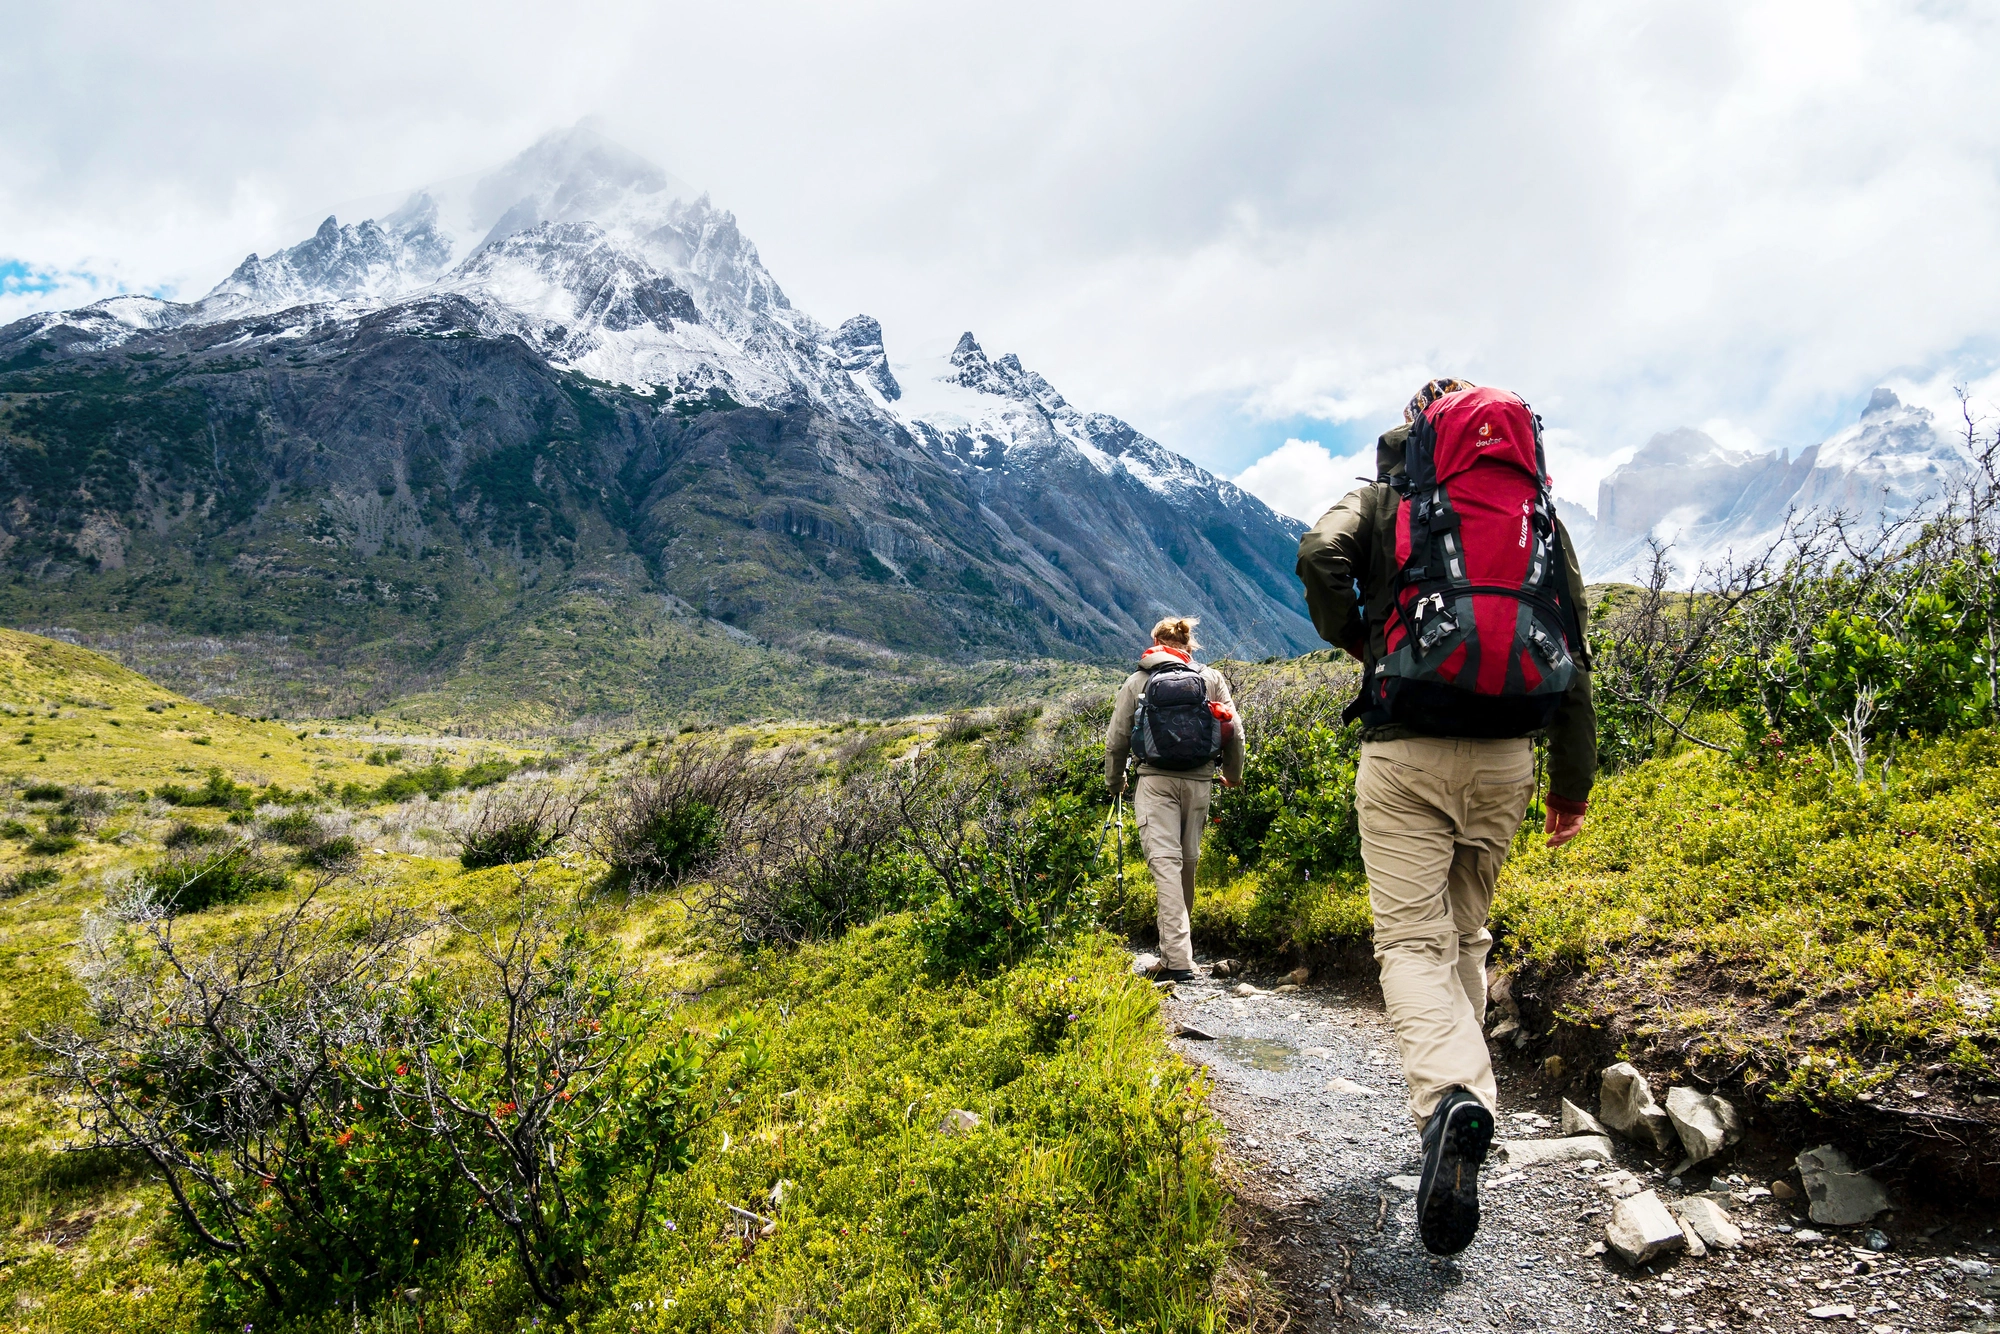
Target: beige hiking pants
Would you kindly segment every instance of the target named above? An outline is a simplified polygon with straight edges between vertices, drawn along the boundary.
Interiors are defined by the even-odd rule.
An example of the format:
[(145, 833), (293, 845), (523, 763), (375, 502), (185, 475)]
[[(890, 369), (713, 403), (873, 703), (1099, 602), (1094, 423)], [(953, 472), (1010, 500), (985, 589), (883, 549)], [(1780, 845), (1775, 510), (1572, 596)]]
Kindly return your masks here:
[(1212, 797), (1212, 780), (1142, 773), (1137, 780), (1133, 806), (1140, 840), (1156, 885), (1158, 935), (1163, 965), (1173, 969), (1192, 969), (1191, 918), (1200, 841)]
[(1485, 962), (1492, 940), (1486, 926), (1494, 883), (1524, 816), (1535, 784), (1531, 741), (1413, 738), (1362, 744), (1356, 787), (1356, 805), (1374, 923), (1374, 946), (1388, 1016), (1397, 1036), (1413, 1114), (1421, 1124), (1453, 1085), (1465, 1088), (1494, 1110), (1498, 1092), (1483, 1032), (1486, 1003)]

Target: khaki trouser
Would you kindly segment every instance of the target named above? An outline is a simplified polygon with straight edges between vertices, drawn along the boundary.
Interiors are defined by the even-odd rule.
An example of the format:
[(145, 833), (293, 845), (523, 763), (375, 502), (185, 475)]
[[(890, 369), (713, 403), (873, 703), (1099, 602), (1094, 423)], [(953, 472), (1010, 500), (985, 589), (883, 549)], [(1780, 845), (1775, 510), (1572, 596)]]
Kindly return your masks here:
[(1134, 805), (1139, 837), (1156, 885), (1158, 937), (1163, 965), (1173, 969), (1192, 969), (1191, 918), (1200, 841), (1212, 797), (1211, 779), (1143, 774), (1137, 778)]
[(1465, 1088), (1494, 1110), (1498, 1092), (1483, 1032), (1486, 1003), (1485, 963), (1492, 939), (1486, 925), (1494, 884), (1513, 838), (1523, 821), (1535, 780), (1530, 741), (1413, 738), (1363, 744), (1356, 784), (1356, 805), (1374, 923), (1375, 952), (1388, 1016), (1396, 1033), (1413, 1116), (1424, 1122), (1453, 1085)]

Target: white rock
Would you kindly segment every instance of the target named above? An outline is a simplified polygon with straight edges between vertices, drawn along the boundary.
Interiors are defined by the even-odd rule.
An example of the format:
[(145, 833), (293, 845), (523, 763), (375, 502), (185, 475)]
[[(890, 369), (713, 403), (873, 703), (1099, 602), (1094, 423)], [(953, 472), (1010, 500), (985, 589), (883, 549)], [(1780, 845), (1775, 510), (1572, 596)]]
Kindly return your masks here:
[(1596, 1117), (1564, 1098), (1561, 1103), (1561, 1115), (1560, 1126), (1563, 1135), (1568, 1136), (1585, 1134), (1594, 1135), (1608, 1135), (1608, 1128)]
[(1742, 1244), (1743, 1234), (1718, 1202), (1705, 1196), (1695, 1196), (1679, 1201), (1674, 1210), (1706, 1246), (1724, 1249), (1736, 1249)]
[(1490, 1036), (1494, 1041), (1499, 1041), (1520, 1033), (1521, 1027), (1519, 1023), (1512, 1018), (1505, 1018), (1492, 1029)]
[(1231, 994), (1243, 998), (1255, 997), (1266, 993), (1247, 981), (1236, 984), (1231, 990)]
[(1352, 1096), (1373, 1096), (1376, 1090), (1344, 1077), (1336, 1077), (1325, 1086), (1328, 1092)]
[(1809, 1200), (1809, 1214), (1814, 1222), (1838, 1227), (1865, 1223), (1891, 1204), (1882, 1186), (1864, 1173), (1856, 1172), (1844, 1154), (1828, 1145), (1802, 1152), (1796, 1161)]
[(1718, 1096), (1705, 1095), (1687, 1087), (1675, 1087), (1669, 1091), (1665, 1110), (1686, 1152), (1688, 1165), (1698, 1164), (1716, 1156), (1725, 1148), (1738, 1142), (1743, 1137), (1740, 1118), (1731, 1104)]
[(1419, 1176), (1411, 1175), (1398, 1175), (1386, 1178), (1387, 1184), (1399, 1190), (1407, 1192), (1415, 1192), (1420, 1188), (1421, 1180)]
[(1676, 1216), (1676, 1221), (1682, 1232), (1686, 1251), (1693, 1258), (1702, 1258), (1706, 1256), (1708, 1248), (1690, 1223), (1683, 1217)]
[(1302, 1055), (1307, 1058), (1314, 1058), (1323, 1059), (1330, 1058), (1333, 1054), (1330, 1048), (1319, 1046), (1310, 1046), (1303, 1049)]
[(1839, 1319), (1856, 1319), (1856, 1308), (1850, 1304), (1840, 1303), (1820, 1306), (1811, 1309), (1806, 1313), (1813, 1318), (1822, 1320)]
[(1549, 1163), (1573, 1162), (1591, 1159), (1608, 1160), (1612, 1152), (1611, 1140), (1602, 1136), (1577, 1136), (1557, 1139), (1500, 1141), (1498, 1147), (1505, 1152), (1509, 1167), (1523, 1167)]
[(982, 1117), (965, 1109), (953, 1109), (946, 1114), (940, 1127), (941, 1132), (950, 1135), (960, 1135), (969, 1133), (980, 1125)]
[(1148, 953), (1141, 953), (1134, 956), (1131, 966), (1133, 972), (1139, 974), (1149, 974), (1159, 969), (1163, 963), (1159, 955)]
[(1599, 1117), (1606, 1126), (1632, 1140), (1665, 1151), (1677, 1141), (1676, 1133), (1665, 1111), (1658, 1106), (1643, 1075), (1629, 1063), (1620, 1062), (1602, 1071)]
[(1662, 1203), (1654, 1191), (1648, 1190), (1619, 1201), (1605, 1230), (1607, 1243), (1631, 1265), (1638, 1266), (1662, 1255), (1673, 1253), (1685, 1248), (1686, 1240), (1678, 1222)]
[(1641, 1188), (1641, 1184), (1636, 1176), (1630, 1172), (1622, 1169), (1597, 1177), (1596, 1184), (1615, 1198), (1622, 1198), (1637, 1194)]
[(1286, 976), (1286, 981), (1295, 986), (1302, 986), (1309, 982), (1311, 977), (1311, 972), (1309, 968), (1302, 966), (1293, 969)]

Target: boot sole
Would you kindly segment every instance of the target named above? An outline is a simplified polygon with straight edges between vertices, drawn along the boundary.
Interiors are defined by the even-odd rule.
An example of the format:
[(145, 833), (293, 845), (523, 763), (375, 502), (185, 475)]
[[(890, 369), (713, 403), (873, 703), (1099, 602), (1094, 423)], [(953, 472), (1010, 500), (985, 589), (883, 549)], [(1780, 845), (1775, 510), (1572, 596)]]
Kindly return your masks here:
[(1440, 1159), (1420, 1216), (1420, 1234), (1425, 1249), (1436, 1255), (1457, 1254), (1472, 1242), (1479, 1224), (1478, 1173), (1490, 1150), (1494, 1118), (1481, 1104), (1467, 1103), (1454, 1108), (1443, 1133)]

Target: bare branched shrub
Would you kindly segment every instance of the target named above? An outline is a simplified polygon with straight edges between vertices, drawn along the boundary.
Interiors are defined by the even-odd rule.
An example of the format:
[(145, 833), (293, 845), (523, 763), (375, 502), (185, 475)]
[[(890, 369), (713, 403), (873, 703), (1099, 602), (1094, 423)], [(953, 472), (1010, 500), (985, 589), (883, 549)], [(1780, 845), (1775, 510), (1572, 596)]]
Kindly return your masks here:
[(93, 833), (102, 825), (116, 805), (116, 796), (112, 793), (98, 788), (78, 787), (70, 790), (59, 809), (61, 813), (76, 820), (80, 828)]
[(714, 1104), (696, 1102), (706, 1060), (721, 1048), (688, 1036), (643, 1050), (661, 1011), (606, 944), (564, 913), (551, 913), (534, 901), (524, 883), (512, 912), (491, 923), (444, 919), (479, 961), (469, 980), (425, 991), (407, 1017), (407, 1028), (377, 1060), (355, 1062), (357, 1084), (377, 1097), (402, 1124), (437, 1143), (486, 1210), (510, 1235), (521, 1273), (539, 1300), (559, 1312), (613, 1225), (614, 1186), (621, 1176), (641, 1175), (630, 1230), (642, 1227), (656, 1177), (692, 1161), (691, 1135), (713, 1114)]
[(901, 904), (898, 855), (901, 828), (893, 789), (882, 776), (862, 773), (834, 786), (799, 793), (762, 820), (757, 839), (728, 849), (692, 902), (697, 913), (722, 924), (746, 942), (795, 944), (830, 937)]
[[(426, 1257), (404, 1229), (383, 1243), (384, 1213), (430, 1214), (443, 1200), (424, 1195), (368, 1202), (345, 1181), (341, 1162), (326, 1149), (353, 1117), (351, 1084), (338, 1058), (344, 1050), (378, 1048), (389, 1038), (397, 986), (407, 973), (407, 946), (423, 927), (401, 910), (350, 917), (321, 911), (309, 897), (249, 936), (209, 949), (180, 940), (172, 916), (145, 912), (143, 892), (127, 903), (136, 926), (105, 915), (88, 918), (77, 965), (89, 995), (87, 1022), (37, 1037), (88, 1145), (143, 1154), (161, 1175), (188, 1230), (273, 1302), (349, 1273), (377, 1273), (393, 1283)], [(289, 1220), (290, 1228), (273, 1233), (274, 1217)]]
[[(403, 910), (344, 916), (316, 908), (311, 897), (251, 934), (212, 945), (189, 945), (136, 885), (117, 913), (88, 920), (78, 968), (90, 994), (86, 1020), (37, 1037), (88, 1146), (144, 1154), (160, 1173), (190, 1234), (220, 1260), (229, 1282), (278, 1309), (321, 1311), (327, 1298), (369, 1300), (415, 1283), (484, 1220), (509, 1239), (527, 1285), (557, 1312), (613, 1231), (635, 1236), (646, 1220), (655, 1180), (692, 1162), (692, 1136), (718, 1103), (704, 1094), (716, 1054), (735, 1045), (742, 1071), (759, 1069), (759, 1049), (734, 1037), (657, 1039), (666, 1011), (572, 908), (548, 906), (523, 875), (513, 900), (489, 919), (419, 918)], [(465, 947), (448, 968), (422, 947), (431, 932)]]
[(457, 829), (460, 863), (469, 870), (531, 861), (546, 855), (575, 827), (580, 800), (575, 791), (546, 782), (514, 783), (487, 790)]
[(641, 891), (675, 886), (708, 872), (726, 849), (757, 841), (757, 827), (773, 799), (796, 782), (795, 766), (781, 759), (759, 759), (745, 746), (726, 747), (701, 740), (683, 741), (648, 768), (624, 780), (604, 803), (584, 836), (591, 851), (608, 865), (613, 886)]

